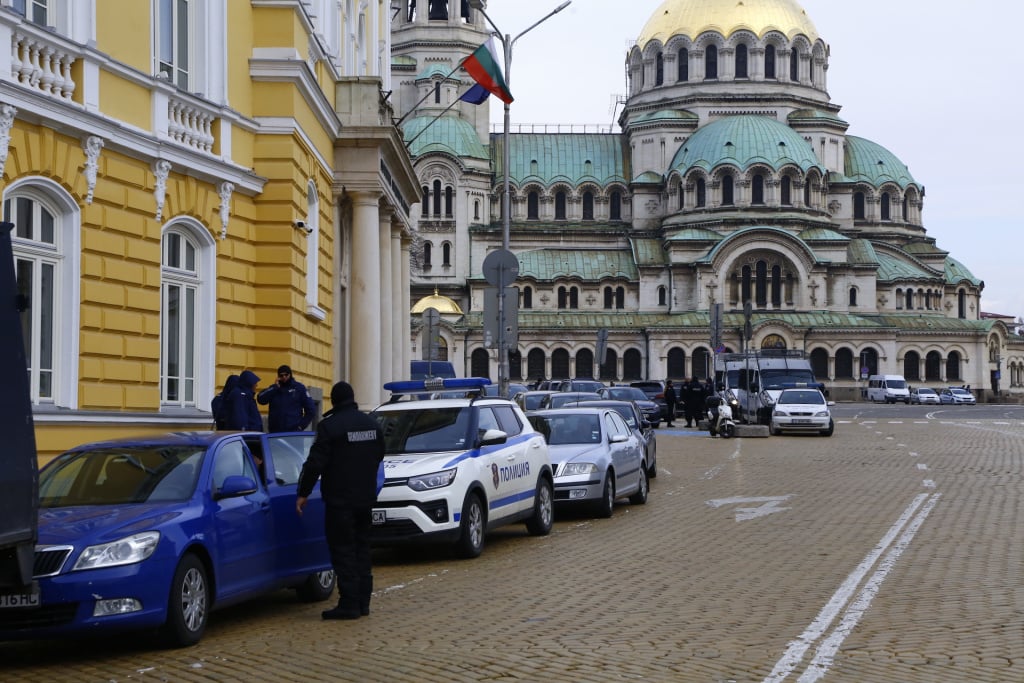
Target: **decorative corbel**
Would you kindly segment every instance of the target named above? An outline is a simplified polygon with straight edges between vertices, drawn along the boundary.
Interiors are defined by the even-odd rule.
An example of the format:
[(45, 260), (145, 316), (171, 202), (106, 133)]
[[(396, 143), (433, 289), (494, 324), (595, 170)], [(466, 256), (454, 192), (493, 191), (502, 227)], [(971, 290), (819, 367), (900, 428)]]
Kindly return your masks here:
[(221, 224), (220, 240), (226, 239), (230, 210), (230, 200), (235, 187), (232, 183), (225, 181), (218, 186), (218, 193), (221, 200), (221, 204), (219, 209)]
[(86, 154), (86, 159), (83, 171), (87, 181), (87, 185), (88, 189), (86, 199), (86, 204), (91, 204), (93, 200), (98, 170), (98, 159), (101, 150), (104, 146), (104, 140), (97, 136), (89, 136), (83, 143), (83, 149)]
[(11, 129), (18, 110), (11, 105), (5, 103), (0, 105), (0, 176), (2, 176), (8, 155)]
[(165, 204), (166, 182), (172, 167), (170, 162), (159, 158), (153, 165), (153, 171), (156, 179), (154, 190), (154, 194), (157, 206), (156, 217), (157, 222), (162, 222), (162, 212)]

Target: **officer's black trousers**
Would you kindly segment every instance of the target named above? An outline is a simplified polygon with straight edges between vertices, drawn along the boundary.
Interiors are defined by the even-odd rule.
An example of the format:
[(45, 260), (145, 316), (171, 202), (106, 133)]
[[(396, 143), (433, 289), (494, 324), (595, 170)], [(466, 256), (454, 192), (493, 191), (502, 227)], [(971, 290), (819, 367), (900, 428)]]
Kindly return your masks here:
[(325, 531), (332, 564), (337, 576), (340, 596), (338, 606), (345, 610), (368, 610), (372, 588), (372, 566), (369, 539), (372, 515), (372, 508), (337, 506), (327, 504), (325, 508)]

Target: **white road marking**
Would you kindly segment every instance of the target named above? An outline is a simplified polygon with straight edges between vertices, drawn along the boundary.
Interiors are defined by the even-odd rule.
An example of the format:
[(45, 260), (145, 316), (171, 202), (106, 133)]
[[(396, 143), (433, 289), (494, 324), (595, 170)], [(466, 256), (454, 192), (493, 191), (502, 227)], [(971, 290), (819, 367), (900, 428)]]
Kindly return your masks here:
[(925, 471), (929, 469), (928, 465), (923, 463), (918, 463), (916, 467), (920, 470), (925, 470)]
[(927, 488), (936, 488), (936, 484), (934, 480), (927, 479), (923, 480), (922, 485)]
[(903, 533), (895, 545), (889, 550), (877, 569), (861, 590), (844, 615), (839, 624), (818, 648), (807, 669), (799, 679), (797, 683), (813, 683), (825, 675), (833, 663), (835, 654), (847, 636), (855, 628), (877, 594), (881, 585), (903, 552), (907, 548), (917, 532), (942, 495), (937, 493), (932, 496)]
[(927, 498), (928, 494), (918, 494), (880, 541), (848, 576), (804, 632), (790, 643), (787, 649), (763, 683), (778, 683), (782, 681), (798, 667), (807, 651), (826, 631), (853, 594), (859, 584)]
[(734, 497), (722, 499), (708, 500), (707, 504), (714, 508), (741, 503), (762, 503), (761, 506), (737, 508), (734, 519), (738, 522), (748, 520), (791, 509), (787, 507), (778, 507), (779, 504), (791, 498), (792, 494), (783, 496), (767, 497)]

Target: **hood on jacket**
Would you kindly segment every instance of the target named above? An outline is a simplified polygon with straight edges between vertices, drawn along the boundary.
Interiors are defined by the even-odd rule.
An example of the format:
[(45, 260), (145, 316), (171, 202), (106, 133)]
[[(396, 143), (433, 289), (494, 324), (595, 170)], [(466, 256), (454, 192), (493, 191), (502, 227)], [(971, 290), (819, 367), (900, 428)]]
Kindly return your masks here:
[(238, 384), (240, 379), (239, 376), (240, 375), (232, 374), (227, 377), (221, 393), (223, 396), (227, 396)]
[(253, 390), (260, 380), (260, 379), (256, 374), (249, 370), (245, 370), (240, 374), (238, 383), (241, 387)]

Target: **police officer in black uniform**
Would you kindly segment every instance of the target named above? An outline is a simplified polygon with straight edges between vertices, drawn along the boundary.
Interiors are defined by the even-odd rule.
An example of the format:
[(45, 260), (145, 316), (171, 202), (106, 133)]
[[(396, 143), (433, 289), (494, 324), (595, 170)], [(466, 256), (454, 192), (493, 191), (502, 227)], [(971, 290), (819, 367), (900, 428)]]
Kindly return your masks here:
[(305, 431), (314, 418), (316, 406), (306, 387), (295, 379), (289, 365), (281, 365), (277, 371), (277, 379), (275, 383), (257, 394), (257, 402), (262, 405), (269, 404), (268, 423), (268, 432)]
[(301, 473), (297, 492), (296, 509), (300, 515), (317, 480), (321, 479), (321, 492), (325, 508), (325, 530), (333, 567), (338, 577), (339, 599), (337, 607), (322, 612), (323, 619), (355, 619), (368, 614), (373, 585), (369, 537), (372, 517), (372, 508), (377, 496), (377, 473), (384, 456), (383, 433), (376, 419), (358, 410), (352, 387), (347, 382), (337, 382), (331, 392), (332, 410), (326, 412), (317, 426), (315, 439)]

